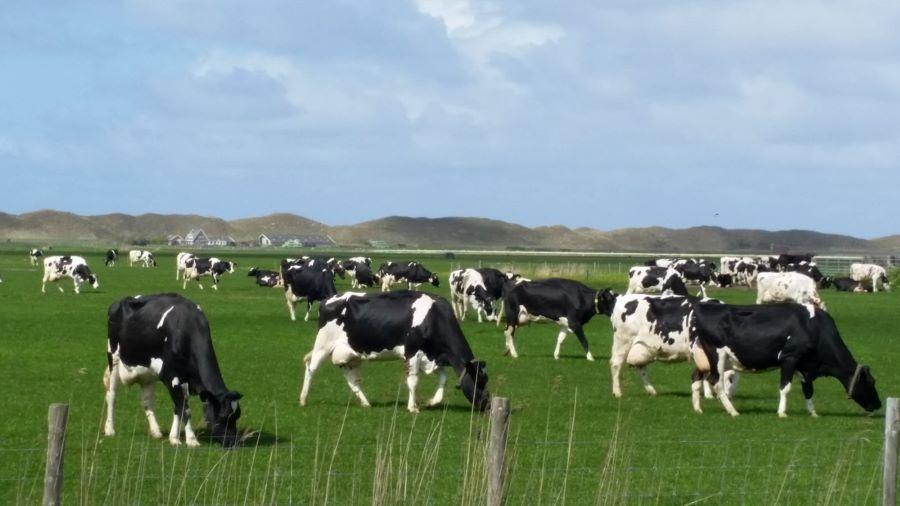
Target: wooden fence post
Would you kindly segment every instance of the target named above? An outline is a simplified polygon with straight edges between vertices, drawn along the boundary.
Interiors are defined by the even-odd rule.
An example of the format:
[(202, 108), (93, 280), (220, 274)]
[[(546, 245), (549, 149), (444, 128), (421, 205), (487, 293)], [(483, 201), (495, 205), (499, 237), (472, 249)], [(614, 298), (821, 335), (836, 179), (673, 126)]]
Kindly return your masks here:
[(502, 504), (504, 499), (505, 461), (505, 452), (508, 434), (509, 412), (509, 401), (505, 398), (495, 397), (491, 399), (490, 418), (490, 437), (488, 451), (488, 506), (498, 506)]
[(883, 463), (883, 505), (896, 506), (896, 488), (898, 445), (898, 430), (900, 430), (900, 403), (897, 398), (888, 398), (886, 403), (885, 424), (885, 433)]
[(43, 505), (48, 506), (56, 506), (60, 504), (60, 500), (63, 480), (63, 467), (68, 409), (68, 404), (55, 403), (50, 405), (48, 413), (48, 443), (44, 484)]

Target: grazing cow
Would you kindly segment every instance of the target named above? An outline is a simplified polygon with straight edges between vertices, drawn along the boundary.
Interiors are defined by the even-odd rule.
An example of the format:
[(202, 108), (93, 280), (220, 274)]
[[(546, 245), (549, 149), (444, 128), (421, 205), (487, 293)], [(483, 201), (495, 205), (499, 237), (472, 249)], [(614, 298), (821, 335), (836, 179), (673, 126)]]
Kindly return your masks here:
[[(827, 280), (829, 286), (833, 286), (838, 291), (862, 293), (867, 292), (872, 292), (873, 288), (864, 282), (854, 280), (848, 277), (842, 277), (840, 278), (830, 278)], [(827, 289), (827, 287), (823, 281), (823, 287)]]
[(806, 275), (796, 272), (773, 272), (759, 274), (757, 280), (757, 304), (780, 302), (794, 302), (807, 307), (812, 318), (815, 313), (815, 308), (825, 309), (825, 305), (818, 294), (815, 281)]
[(281, 278), (278, 272), (267, 270), (262, 270), (252, 266), (248, 271), (248, 276), (255, 277), (256, 285), (263, 287), (273, 287), (282, 285)]
[[(80, 293), (80, 288), (83, 283), (87, 282), (95, 289), (99, 288), (99, 283), (96, 275), (92, 273), (84, 258), (80, 256), (49, 256), (44, 258), (43, 262), (44, 268), (44, 272), (41, 289), (42, 293), (46, 293), (46, 282), (55, 282), (64, 278), (70, 278), (73, 280), (75, 293)], [(64, 291), (62, 287), (58, 286), (60, 293)]]
[(118, 257), (118, 249), (110, 249), (106, 251), (105, 260), (105, 266), (110, 267), (115, 266), (116, 261)]
[(483, 277), (477, 269), (464, 269), (451, 272), (449, 279), (451, 303), (455, 314), (460, 321), (464, 321), (470, 304), (476, 312), (479, 324), (483, 321), (482, 315), (490, 322), (494, 317), (493, 299), (488, 292)]
[(364, 257), (353, 257), (340, 263), (344, 272), (350, 276), (351, 288), (372, 287), (376, 285), (379, 281), (378, 277), (371, 271), (371, 259)]
[(423, 283), (429, 282), (435, 287), (439, 286), (439, 279), (437, 275), (428, 270), (420, 262), (396, 263), (388, 261), (382, 264), (378, 270), (378, 274), (381, 279), (382, 288), (382, 292), (390, 291), (392, 285), (397, 283), (406, 282), (409, 290), (414, 290)]
[(212, 288), (216, 291), (220, 277), (225, 273), (233, 273), (237, 264), (230, 261), (225, 261), (215, 257), (207, 258), (201, 258), (194, 257), (186, 259), (185, 268), (182, 274), (183, 280), (183, 289), (186, 289), (187, 283), (192, 280), (197, 282), (200, 289), (202, 290), (203, 286), (200, 280), (205, 276), (210, 276), (213, 281)]
[(780, 399), (777, 413), (779, 417), (787, 417), (787, 398), (794, 374), (799, 375), (809, 414), (817, 417), (813, 402), (813, 381), (820, 376), (833, 376), (842, 383), (848, 395), (869, 413), (882, 407), (869, 368), (857, 363), (843, 341), (831, 316), (818, 308), (811, 319), (805, 306), (792, 303), (750, 306), (698, 303), (694, 307), (690, 328), (695, 363), (702, 372), (709, 372), (709, 377), (724, 408), (732, 416), (739, 415), (718, 380), (727, 370), (760, 372), (777, 368), (780, 372)]
[(680, 272), (671, 268), (643, 266), (634, 266), (629, 271), (629, 281), (626, 293), (628, 294), (657, 293), (661, 292), (666, 281), (671, 277), (681, 277)]
[(429, 407), (441, 403), (447, 376), (445, 367), (451, 367), (459, 376), (459, 387), (476, 410), (483, 411), (489, 407), (490, 397), (487, 388), (488, 379), (484, 363), (476, 359), (447, 301), (435, 295), (408, 291), (372, 294), (350, 292), (331, 298), (321, 305), (316, 339), (313, 349), (304, 357), (305, 373), (299, 398), (300, 404), (305, 406), (314, 372), (328, 359), (342, 370), (350, 389), (365, 408), (371, 406), (360, 387), (360, 367), (363, 361), (370, 360), (401, 359), (405, 361), (406, 378), (409, 394), (406, 408), (412, 413), (418, 413), (418, 406), (415, 395), (419, 372), (429, 374), (438, 371), (438, 389), (428, 402)]
[(311, 310), (312, 303), (318, 301), (321, 309), (321, 302), (326, 300), (338, 293), (334, 284), (334, 272), (322, 265), (310, 267), (303, 265), (293, 265), (289, 263), (282, 262), (282, 277), (285, 293), (285, 297), (291, 320), (296, 322), (295, 307), (296, 303), (303, 300), (307, 301), (307, 311), (303, 321), (308, 321)]
[(108, 311), (108, 343), (107, 352), (108, 366), (104, 374), (107, 410), (104, 432), (106, 436), (114, 436), (114, 408), (117, 386), (141, 385), (141, 405), (148, 421), (150, 436), (161, 439), (162, 434), (154, 412), (156, 382), (161, 381), (168, 391), (173, 402), (173, 420), (168, 439), (172, 445), (180, 445), (180, 431), (183, 424), (187, 446), (196, 447), (199, 443), (191, 425), (191, 411), (188, 404), (190, 395), (199, 395), (204, 405), (204, 415), (209, 427), (210, 438), (227, 447), (233, 447), (238, 441), (236, 423), (241, 414), (239, 403), (242, 394), (227, 389), (223, 380), (212, 344), (208, 320), (197, 304), (176, 294), (127, 297), (112, 304)]
[(504, 299), (506, 323), (506, 345), (505, 354), (510, 354), (514, 359), (518, 356), (514, 343), (514, 335), (517, 328), (531, 322), (545, 319), (555, 321), (560, 328), (553, 358), (558, 359), (562, 343), (568, 333), (574, 333), (581, 344), (588, 360), (594, 361), (583, 328), (595, 314), (610, 315), (616, 298), (615, 294), (608, 289), (594, 290), (576, 281), (556, 278), (543, 280), (520, 282), (509, 288)]
[(143, 250), (129, 250), (129, 266), (133, 267), (135, 263), (141, 263), (145, 268), (151, 266), (156, 267), (157, 263), (155, 259), (153, 254), (149, 251)]
[(35, 248), (30, 250), (30, 259), (31, 265), (38, 265), (39, 261), (39, 260), (43, 255), (43, 251), (40, 249)]
[(178, 280), (182, 277), (184, 272), (187, 267), (187, 262), (191, 259), (196, 257), (193, 253), (185, 252), (179, 252), (176, 257), (176, 280)]
[[(645, 367), (654, 362), (676, 363), (691, 360), (689, 325), (693, 304), (700, 299), (682, 295), (657, 295), (625, 294), (617, 297), (610, 319), (613, 331), (613, 340), (610, 359), (612, 392), (615, 397), (621, 397), (620, 376), (621, 366), (626, 363), (637, 370), (648, 394), (657, 395)], [(700, 412), (700, 401), (701, 375), (696, 370), (692, 377), (692, 405)], [(712, 398), (708, 382), (703, 382), (706, 397)], [(736, 379), (729, 376), (730, 387), (735, 388)], [(681, 278), (672, 278), (679, 282)]]
[(804, 261), (797, 264), (787, 264), (782, 268), (782, 272), (796, 272), (807, 276), (814, 280), (816, 283), (820, 283), (826, 278), (814, 262), (806, 262)]
[(878, 293), (878, 282), (882, 283), (883, 287), (886, 291), (890, 291), (890, 283), (885, 268), (874, 264), (852, 263), (851, 266), (851, 278), (856, 281), (860, 281), (871, 280), (873, 291)]
[(700, 292), (704, 298), (706, 295), (705, 288), (710, 285), (717, 285), (717, 277), (715, 264), (705, 260), (697, 261), (693, 260), (674, 265), (673, 268), (680, 273), (686, 283), (692, 283), (700, 286)]

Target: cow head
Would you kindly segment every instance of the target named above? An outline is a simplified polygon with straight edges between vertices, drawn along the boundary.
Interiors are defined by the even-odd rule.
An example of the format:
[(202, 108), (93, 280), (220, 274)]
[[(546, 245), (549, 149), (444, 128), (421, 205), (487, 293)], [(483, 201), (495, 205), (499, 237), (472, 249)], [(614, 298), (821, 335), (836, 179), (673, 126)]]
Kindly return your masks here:
[(610, 288), (606, 288), (597, 292), (595, 300), (595, 311), (599, 314), (603, 314), (611, 317), (611, 315), (616, 302), (617, 296)]
[(258, 272), (259, 274), (259, 270), (257, 267), (253, 266), (254, 267), (249, 268), (248, 272), (248, 276), (257, 276)]
[(872, 412), (878, 409), (882, 406), (878, 393), (875, 387), (875, 380), (870, 371), (868, 366), (858, 365), (847, 387), (847, 395), (868, 412)]
[(820, 283), (820, 287), (823, 288), (829, 288), (834, 285), (833, 284), (833, 278), (830, 276), (826, 276), (821, 279)]
[(687, 288), (682, 277), (670, 269), (669, 273), (667, 275), (661, 288), (661, 292), (664, 294), (673, 294), (681, 296), (688, 296)]
[(457, 388), (461, 389), (465, 396), (477, 410), (483, 411), (489, 408), (490, 404), (490, 395), (487, 388), (488, 377), (486, 371), (485, 362), (477, 360), (472, 360), (466, 364), (460, 376), (460, 382)]
[(77, 279), (81, 282), (87, 282), (95, 289), (99, 288), (99, 282), (96, 276), (91, 272), (90, 268), (86, 265), (78, 265), (74, 270), (74, 274)]
[(430, 282), (433, 286), (438, 287), (440, 283), (440, 281), (438, 276), (436, 273), (431, 275), (429, 279)]
[(474, 299), (476, 306), (488, 314), (489, 319), (493, 312), (492, 300), (483, 286), (474, 286), (470, 285), (466, 294)]
[(881, 274), (880, 279), (881, 282), (885, 290), (890, 291), (891, 287), (890, 286), (890, 281), (886, 274)]
[(232, 448), (238, 441), (237, 427), (236, 423), (241, 414), (241, 409), (238, 402), (242, 395), (233, 390), (217, 396), (209, 394), (202, 393), (201, 398), (204, 403), (204, 415), (209, 426), (210, 438), (220, 443), (225, 448)]

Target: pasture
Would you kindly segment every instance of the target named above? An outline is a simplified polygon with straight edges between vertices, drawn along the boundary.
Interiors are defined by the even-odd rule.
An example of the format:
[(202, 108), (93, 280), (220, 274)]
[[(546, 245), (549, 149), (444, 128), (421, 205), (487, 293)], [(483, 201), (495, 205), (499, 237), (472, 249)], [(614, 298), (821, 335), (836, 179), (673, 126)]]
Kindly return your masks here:
[[(303, 356), (312, 348), (316, 319), (306, 322), (289, 320), (281, 288), (258, 288), (245, 271), (252, 265), (274, 270), (285, 251), (228, 251), (219, 255), (238, 262), (236, 273), (224, 277), (217, 292), (190, 284), (184, 292), (175, 280), (174, 251), (158, 252), (159, 268), (129, 268), (123, 256), (115, 268), (104, 268), (102, 251), (56, 247), (52, 253), (82, 253), (99, 277), (100, 289), (85, 288), (76, 296), (68, 279), (40, 294), (41, 267), (31, 267), (24, 248), (0, 251), (0, 386), (4, 397), (0, 425), (0, 503), (37, 503), (42, 491), (47, 406), (52, 402), (70, 403), (63, 500), (67, 503), (341, 503), (483, 503), (482, 453), (486, 417), (472, 413), (464, 397), (449, 385), (444, 405), (412, 416), (405, 409), (406, 390), (402, 362), (365, 363), (362, 387), (374, 406), (365, 410), (357, 404), (338, 369), (328, 364), (317, 374), (305, 409), (297, 404)], [(659, 395), (649, 398), (633, 371), (623, 370), (623, 399), (612, 398), (609, 377), (610, 322), (598, 314), (585, 329), (597, 362), (586, 361), (574, 335), (564, 343), (560, 361), (552, 359), (556, 325), (534, 324), (517, 332), (518, 360), (503, 356), (503, 327), (476, 323), (472, 312), (462, 327), (477, 357), (486, 361), (491, 394), (509, 398), (512, 406), (509, 446), (508, 504), (610, 503), (683, 504), (874, 504), (880, 501), (883, 410), (870, 417), (846, 396), (838, 381), (826, 377), (816, 381), (817, 420), (807, 416), (798, 384), (790, 396), (788, 419), (777, 419), (778, 373), (743, 375), (734, 403), (741, 416), (732, 420), (716, 400), (704, 400), (702, 416), (690, 407), (690, 367), (686, 364), (654, 364), (648, 368)], [(201, 305), (210, 322), (216, 352), (227, 386), (244, 394), (240, 427), (255, 431), (240, 449), (226, 452), (207, 442), (193, 450), (150, 439), (136, 389), (121, 390), (117, 403), (117, 436), (101, 437), (107, 306), (125, 295), (180, 292)], [(900, 393), (899, 294), (856, 294), (822, 290), (822, 295), (855, 359), (871, 366), (882, 398)], [(446, 278), (451, 266), (508, 265), (509, 258), (393, 257), (393, 261), (418, 259), (441, 275), (441, 288), (423, 287), (447, 298)], [(625, 289), (627, 276), (597, 268), (597, 260), (570, 260), (587, 263), (580, 280), (595, 288)], [(731, 303), (752, 303), (756, 293), (740, 289), (712, 290), (709, 294)], [(157, 415), (165, 433), (171, 419), (171, 404), (161, 385), (157, 390)], [(430, 397), (436, 382), (430, 375), (419, 382), (419, 399)], [(350, 281), (337, 279), (339, 291), (348, 289)], [(201, 402), (195, 397), (191, 404), (198, 415)], [(372, 257), (374, 269), (385, 258)]]

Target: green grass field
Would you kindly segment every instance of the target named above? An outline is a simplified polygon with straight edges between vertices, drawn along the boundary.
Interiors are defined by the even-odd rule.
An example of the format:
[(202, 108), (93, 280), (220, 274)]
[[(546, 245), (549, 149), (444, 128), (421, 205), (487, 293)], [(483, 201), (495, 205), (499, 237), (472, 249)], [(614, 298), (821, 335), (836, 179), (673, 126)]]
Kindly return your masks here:
[[(317, 374), (307, 408), (297, 405), (302, 356), (312, 347), (316, 323), (290, 322), (281, 289), (258, 288), (245, 273), (250, 264), (273, 269), (284, 252), (234, 252), (221, 254), (238, 262), (238, 272), (223, 279), (219, 292), (190, 286), (184, 292), (174, 278), (174, 252), (158, 254), (159, 268), (104, 267), (100, 250), (85, 254), (102, 286), (74, 295), (68, 280), (40, 294), (41, 268), (30, 266), (24, 249), (0, 251), (0, 385), (4, 400), (0, 414), (0, 503), (37, 503), (41, 498), (48, 404), (57, 401), (71, 404), (65, 467), (64, 503), (176, 503), (483, 503), (482, 452), (485, 417), (472, 413), (462, 394), (449, 387), (443, 407), (411, 415), (405, 411), (406, 390), (402, 362), (367, 363), (363, 368), (363, 388), (374, 407), (359, 408), (338, 369), (328, 365)], [(654, 365), (648, 368), (660, 395), (650, 399), (632, 371), (623, 371), (623, 400), (611, 397), (608, 365), (611, 331), (607, 317), (596, 316), (586, 329), (597, 362), (587, 363), (574, 336), (565, 342), (561, 360), (552, 360), (556, 326), (536, 324), (517, 333), (518, 360), (503, 356), (503, 329), (471, 320), (462, 327), (476, 355), (487, 362), (491, 394), (509, 398), (512, 406), (509, 448), (509, 504), (609, 503), (684, 504), (874, 504), (880, 501), (883, 412), (870, 417), (848, 399), (837, 381), (826, 377), (816, 382), (817, 420), (806, 415), (799, 387), (792, 392), (787, 419), (777, 419), (777, 373), (743, 376), (735, 401), (741, 417), (730, 419), (716, 401), (705, 401), (703, 416), (690, 409), (688, 364)], [(150, 439), (136, 389), (120, 391), (117, 403), (117, 437), (99, 436), (104, 408), (102, 376), (105, 365), (106, 308), (121, 296), (177, 291), (201, 304), (211, 324), (214, 344), (227, 386), (244, 394), (240, 427), (260, 431), (241, 449), (227, 453), (208, 443), (193, 450)], [(882, 398), (900, 392), (898, 330), (900, 297), (896, 293), (848, 294), (825, 291), (823, 296), (856, 360), (871, 365)], [(586, 284), (624, 291), (625, 277), (591, 259), (582, 271)], [(478, 258), (421, 258), (445, 280), (450, 264), (477, 265)], [(157, 390), (157, 414), (165, 433), (171, 419), (171, 404), (162, 387)], [(756, 294), (737, 289), (712, 291), (712, 295), (734, 303), (751, 303)], [(418, 388), (423, 402), (433, 391), (436, 378), (426, 377)], [(500, 257), (482, 260), (485, 265), (511, 262)], [(200, 414), (199, 399), (193, 399), (194, 413)], [(350, 282), (339, 280), (339, 290), (347, 289)], [(548, 259), (549, 264), (577, 260)], [(444, 284), (436, 291), (446, 297)]]

